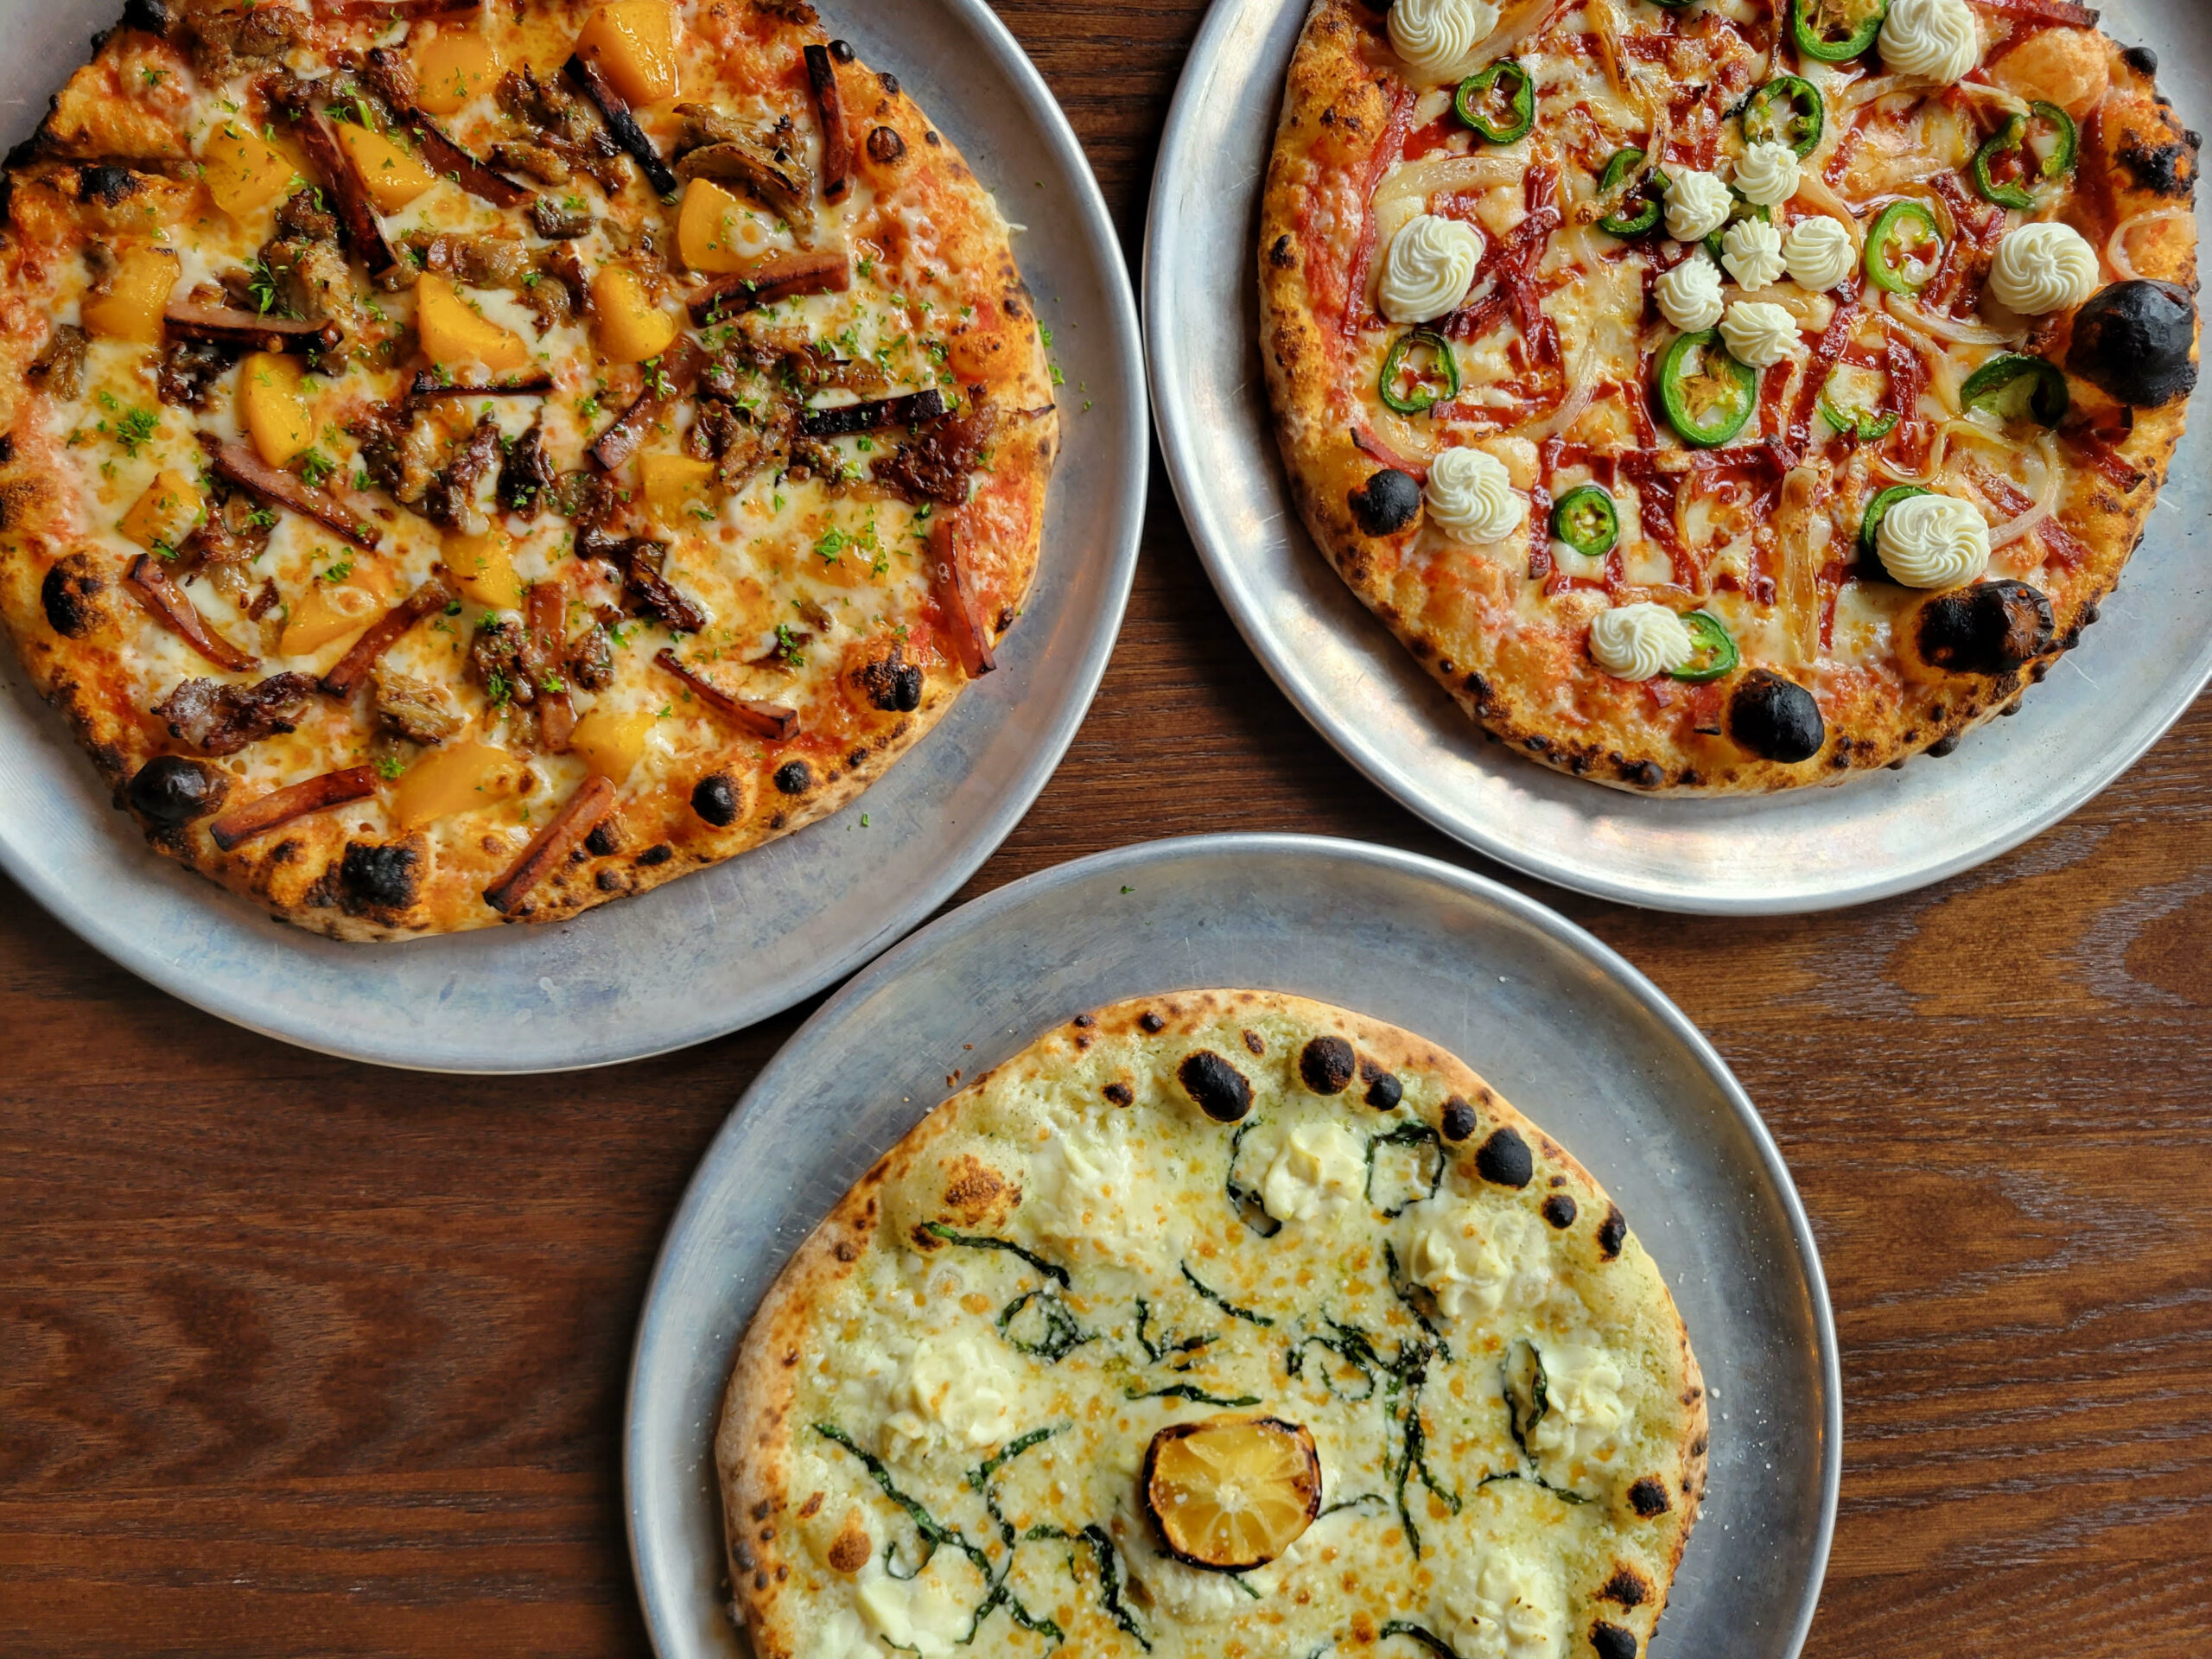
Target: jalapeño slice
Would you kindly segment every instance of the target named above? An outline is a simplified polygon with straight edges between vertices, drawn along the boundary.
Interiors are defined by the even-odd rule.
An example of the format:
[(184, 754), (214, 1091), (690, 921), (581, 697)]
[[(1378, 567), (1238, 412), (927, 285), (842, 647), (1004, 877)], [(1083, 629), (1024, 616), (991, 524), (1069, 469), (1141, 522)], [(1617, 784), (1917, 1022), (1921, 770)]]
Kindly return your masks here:
[(1756, 409), (1759, 388), (1758, 373), (1727, 353), (1716, 329), (1676, 338), (1660, 360), (1658, 373), (1659, 401), (1668, 421), (1685, 443), (1698, 448), (1713, 448), (1727, 443), (1742, 431)]
[[(1401, 415), (1418, 415), (1457, 395), (1461, 383), (1450, 340), (1433, 330), (1416, 327), (1400, 336), (1391, 346), (1384, 359), (1378, 383), (1378, 396), (1386, 407)], [(1407, 360), (1416, 349), (1425, 349), (1433, 354), (1433, 365), (1426, 372)]]
[(1778, 142), (1789, 144), (1800, 158), (1809, 157), (1819, 146), (1825, 130), (1825, 101), (1818, 89), (1801, 77), (1784, 75), (1769, 82), (1753, 93), (1741, 111), (1741, 127), (1747, 143)]
[(1880, 394), (1872, 391), (1871, 383), (1879, 379), (1886, 385), (1886, 377), (1844, 364), (1832, 372), (1817, 402), (1820, 414), (1838, 434), (1854, 434), (1863, 442), (1874, 442), (1888, 435), (1900, 423), (1897, 411), (1882, 410)]
[[(1663, 209), (1652, 176), (1647, 174), (1618, 203), (1613, 211), (1598, 221), (1598, 229), (1616, 237), (1629, 238), (1649, 232), (1657, 226)], [(1599, 199), (1610, 200), (1633, 172), (1643, 168), (1648, 155), (1643, 149), (1630, 147), (1618, 150), (1610, 160), (1599, 183)]]
[(1670, 677), (1681, 683), (1704, 683), (1720, 678), (1736, 668), (1740, 661), (1740, 652), (1732, 635), (1719, 620), (1702, 609), (1683, 614), (1681, 620), (1690, 634), (1696, 652), (1688, 664), (1669, 671)]
[(1554, 537), (1585, 558), (1600, 559), (1611, 551), (1620, 538), (1617, 504), (1608, 492), (1597, 485), (1583, 485), (1569, 491), (1555, 503), (1551, 517), (1551, 531)]
[(1908, 199), (1893, 202), (1879, 214), (1867, 239), (1864, 260), (1866, 275), (1874, 286), (1886, 292), (1917, 295), (1935, 275), (1945, 245), (1932, 211), (1921, 201)]
[(2047, 428), (2057, 428), (2070, 410), (2070, 392), (2063, 372), (2043, 358), (2018, 353), (2000, 353), (1986, 362), (1968, 377), (1961, 390), (1961, 403), (1967, 409), (1989, 409), (2009, 421), (2026, 417)]
[(1866, 54), (1874, 44), (1888, 12), (1890, 0), (1790, 0), (1794, 36), (1799, 50), (1808, 57), (1827, 63), (1846, 63)]
[(1916, 486), (1899, 486), (1884, 489), (1872, 499), (1863, 518), (1859, 537), (1859, 550), (1862, 559), (1879, 567), (1878, 537), (1881, 524), (1891, 510), (1901, 501), (1933, 493), (1929, 489)]
[(1460, 120), (1490, 143), (1510, 145), (1526, 136), (1535, 122), (1535, 105), (1533, 79), (1523, 65), (1507, 58), (1461, 81), (1455, 94), (1452, 106)]
[[(2038, 204), (2030, 181), (2050, 183), (2063, 179), (2072, 172), (2079, 150), (2079, 129), (2065, 111), (2050, 103), (2037, 101), (2026, 115), (2014, 114), (1980, 148), (1971, 165), (1977, 189), (1989, 201), (2020, 211), (2033, 211)], [(2049, 128), (2049, 137), (2031, 129), (2037, 122)]]

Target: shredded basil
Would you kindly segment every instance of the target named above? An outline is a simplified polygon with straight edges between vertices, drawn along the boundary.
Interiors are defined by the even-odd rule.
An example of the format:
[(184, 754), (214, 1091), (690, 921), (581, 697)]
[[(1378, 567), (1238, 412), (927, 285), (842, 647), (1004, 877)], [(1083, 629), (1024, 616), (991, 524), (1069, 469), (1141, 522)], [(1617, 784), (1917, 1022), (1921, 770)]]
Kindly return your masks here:
[(1391, 1620), (1382, 1624), (1379, 1632), (1380, 1637), (1403, 1637), (1414, 1641), (1440, 1659), (1461, 1659), (1456, 1651), (1440, 1637), (1424, 1627), (1407, 1620)]
[(1378, 1150), (1385, 1147), (1426, 1145), (1433, 1158), (1433, 1170), (1427, 1175), (1427, 1192), (1419, 1193), (1421, 1157), (1415, 1154), (1414, 1178), (1407, 1185), (1417, 1194), (1381, 1211), (1386, 1218), (1396, 1218), (1414, 1203), (1433, 1198), (1441, 1183), (1447, 1165), (1440, 1135), (1433, 1127), (1422, 1122), (1407, 1122), (1386, 1133), (1370, 1135), (1367, 1141), (1365, 1197), (1370, 1206), (1376, 1203), (1373, 1192)]
[(1414, 1476), (1455, 1516), (1462, 1510), (1461, 1497), (1440, 1484), (1426, 1463), (1426, 1430), (1420, 1409), (1420, 1395), (1426, 1380), (1427, 1363), (1435, 1353), (1427, 1344), (1410, 1343), (1402, 1346), (1386, 1384), (1385, 1396), (1395, 1419), (1401, 1393), (1404, 1399), (1401, 1446), (1392, 1473), (1397, 1513), (1415, 1560), (1422, 1558), (1422, 1545), (1406, 1497), (1407, 1486)]
[(1103, 1527), (1093, 1522), (1083, 1528), (1077, 1536), (1089, 1546), (1095, 1559), (1099, 1578), (1101, 1602), (1110, 1618), (1147, 1653), (1153, 1648), (1122, 1599), (1123, 1584), (1118, 1555), (1112, 1541)]
[(1271, 1328), (1274, 1322), (1272, 1319), (1232, 1303), (1198, 1280), (1185, 1263), (1179, 1266), (1183, 1277), (1201, 1296), (1233, 1317), (1263, 1328)]
[(1186, 1367), (1191, 1362), (1188, 1357), (1218, 1339), (1217, 1333), (1179, 1339), (1172, 1334), (1166, 1335), (1157, 1343), (1148, 1335), (1147, 1327), (1151, 1310), (1145, 1299), (1138, 1298), (1135, 1304), (1137, 1310), (1136, 1338), (1147, 1359), (1154, 1363), (1166, 1362), (1177, 1369)]
[(1332, 1335), (1307, 1334), (1290, 1348), (1285, 1357), (1285, 1371), (1291, 1377), (1303, 1376), (1306, 1348), (1315, 1345), (1335, 1356), (1355, 1371), (1364, 1383), (1364, 1392), (1351, 1395), (1324, 1363), (1317, 1372), (1329, 1395), (1353, 1404), (1373, 1398), (1377, 1385), (1376, 1372), (1382, 1363), (1365, 1334), (1325, 1314), (1324, 1320), (1331, 1328)]
[(1594, 1501), (1587, 1496), (1546, 1480), (1526, 1439), (1548, 1411), (1548, 1380), (1541, 1354), (1533, 1343), (1524, 1338), (1516, 1340), (1510, 1348), (1501, 1370), (1501, 1382), (1511, 1437), (1528, 1464), (1527, 1479), (1568, 1503), (1585, 1504)]
[(1439, 1356), (1448, 1363), (1452, 1357), (1449, 1346), (1416, 1298), (1417, 1287), (1402, 1276), (1400, 1265), (1392, 1245), (1386, 1239), (1383, 1248), (1388, 1276), (1393, 1293), (1412, 1314), (1421, 1327), (1434, 1342)]
[[(925, 1506), (897, 1486), (885, 1465), (836, 1426), (818, 1422), (811, 1425), (816, 1433), (842, 1448), (859, 1459), (887, 1497), (906, 1514), (926, 1546), (913, 1573), (902, 1576), (912, 1578), (925, 1568), (938, 1546), (949, 1545), (960, 1550), (989, 1578), (988, 1559), (972, 1545), (957, 1529), (948, 1528), (937, 1522)], [(899, 1577), (891, 1567), (897, 1552), (895, 1541), (886, 1559), (887, 1570)]]
[(1271, 1237), (1280, 1231), (1283, 1224), (1267, 1213), (1261, 1193), (1239, 1183), (1235, 1175), (1243, 1139), (1254, 1128), (1261, 1126), (1264, 1120), (1254, 1118), (1239, 1126), (1231, 1139), (1229, 1158), (1224, 1180), (1224, 1191), (1231, 1206), (1248, 1227), (1262, 1237)]
[[(1073, 1314), (1049, 1287), (1027, 1290), (1010, 1301), (999, 1314), (995, 1326), (1004, 1339), (1019, 1351), (1057, 1363), (1074, 1350), (1096, 1339), (1096, 1333), (1083, 1329)], [(1014, 1320), (1033, 1302), (1044, 1324), (1041, 1336), (1033, 1341), (1016, 1334), (1011, 1327)]]
[(948, 1243), (967, 1248), (995, 1250), (1013, 1254), (1063, 1288), (1069, 1287), (1072, 1282), (1067, 1270), (1009, 1241), (984, 1236), (963, 1235), (939, 1223), (925, 1224), (923, 1230)]
[(1228, 1397), (1216, 1395), (1189, 1384), (1179, 1384), (1152, 1390), (1128, 1389), (1125, 1391), (1125, 1397), (1131, 1400), (1152, 1398), (1175, 1398), (1226, 1408), (1239, 1408), (1260, 1404), (1260, 1397), (1249, 1395)]

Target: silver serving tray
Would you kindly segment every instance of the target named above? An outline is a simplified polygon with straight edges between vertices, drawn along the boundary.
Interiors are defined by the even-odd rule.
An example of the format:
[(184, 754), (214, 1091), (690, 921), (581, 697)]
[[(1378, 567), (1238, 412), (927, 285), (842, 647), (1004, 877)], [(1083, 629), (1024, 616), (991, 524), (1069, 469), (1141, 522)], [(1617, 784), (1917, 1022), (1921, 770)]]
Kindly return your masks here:
[[(735, 860), (558, 925), (501, 928), (390, 945), (340, 944), (273, 921), (236, 897), (149, 853), (61, 725), (26, 686), (11, 648), (0, 654), (0, 866), (60, 921), (124, 967), (207, 1012), (303, 1046), (387, 1065), (474, 1072), (545, 1071), (614, 1063), (693, 1043), (766, 1018), (843, 976), (944, 903), (1020, 820), (1058, 761), (1094, 695), (1117, 632), (1134, 571), (1146, 493), (1148, 447), (1135, 306), (1117, 238), (1082, 149), (1041, 78), (982, 0), (829, 0), (825, 20), (876, 67), (893, 71), (955, 141), (1012, 220), (1033, 227), (1015, 246), (1072, 395), (1063, 400), (1065, 445), (1052, 488), (1039, 582), (992, 674), (858, 802), (830, 818)], [(8, 140), (23, 137), (121, 0), (0, 0), (0, 19), (16, 42), (0, 67)]]
[[(1484, 735), (1342, 583), (1309, 541), (1287, 491), (1269, 421), (1258, 348), (1257, 211), (1290, 54), (1307, 9), (1305, 0), (1216, 0), (1189, 55), (1160, 147), (1146, 245), (1144, 308), (1155, 416), (1169, 475), (1208, 573), (1246, 639), (1290, 700), (1350, 761), (1408, 809), (1478, 850), (1551, 882), (1612, 900), (1675, 911), (1741, 914), (1792, 913), (1855, 905), (1917, 888), (1992, 859), (2063, 818), (2095, 796), (2145, 753), (2211, 679), (2212, 437), (2202, 419), (2183, 444), (2144, 543), (2085, 643), (2027, 696), (2022, 713), (1971, 734), (1955, 756), (1773, 797), (1694, 799), (1638, 797), (1577, 780), (1516, 756)], [(2159, 82), (2187, 118), (2205, 113), (2212, 47), (2200, 0), (2111, 0), (2104, 24), (2122, 42), (2152, 42), (2164, 60)]]
[(1449, 1046), (1575, 1154), (1618, 1200), (1666, 1276), (1713, 1392), (1710, 1492), (1652, 1649), (1656, 1659), (1793, 1659), (1811, 1619), (1829, 1546), (1840, 1470), (1840, 1384), (1834, 1331), (1814, 1242), (1783, 1162), (1748, 1098), (1711, 1046), (1647, 979), (1579, 927), (1496, 883), (1432, 860), (1359, 843), (1287, 836), (1221, 836), (1140, 844), (1046, 870), (972, 902), (908, 939), (844, 987), (802, 1027), (749, 1090), (707, 1154), (677, 1213), (650, 1283), (633, 1357), (623, 1446), (629, 1535), (646, 1619), (659, 1659), (728, 1659), (747, 1650), (729, 1618), (711, 1446), (727, 1369), (752, 1310), (793, 1249), (861, 1173), (945, 1095), (948, 1073), (976, 1076), (1075, 1014), (1129, 995), (1204, 987), (1269, 988), (1323, 999), (1396, 1023)]

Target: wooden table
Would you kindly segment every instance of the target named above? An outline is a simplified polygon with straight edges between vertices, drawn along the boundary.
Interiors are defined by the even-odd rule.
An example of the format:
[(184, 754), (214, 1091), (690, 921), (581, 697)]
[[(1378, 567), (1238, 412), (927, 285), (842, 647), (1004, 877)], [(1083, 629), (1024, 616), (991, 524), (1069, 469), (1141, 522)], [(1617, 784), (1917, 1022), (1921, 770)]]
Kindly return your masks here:
[[(231, 1029), (146, 988), (79, 944), (0, 884), (0, 1654), (643, 1655), (619, 1507), (618, 1428), (628, 1350), (649, 1265), (683, 1184), (731, 1103), (808, 1010), (663, 1060), (562, 1077), (486, 1081), (396, 1074), (321, 1058)], [(1534, 889), (1644, 968), (1713, 1038), (1764, 1110), (1796, 1173), (1824, 1251), (1845, 1351), (1846, 1457), (1842, 1511), (1813, 1656), (2194, 1654), (2212, 1622), (2212, 709), (2202, 705), (2105, 798), (2012, 857), (1907, 899), (1838, 916), (1738, 923), (1649, 915)], [(1055, 862), (1157, 834), (1270, 828), (1364, 838), (1495, 871), (1389, 803), (1310, 733), (1250, 659), (1205, 580), (1157, 469), (1142, 566), (1116, 664), (1061, 772), (963, 899)], [(1166, 102), (1202, 7), (1187, 0), (1122, 0), (1109, 10), (1007, 0), (1003, 7), (1084, 135), (1134, 257)]]

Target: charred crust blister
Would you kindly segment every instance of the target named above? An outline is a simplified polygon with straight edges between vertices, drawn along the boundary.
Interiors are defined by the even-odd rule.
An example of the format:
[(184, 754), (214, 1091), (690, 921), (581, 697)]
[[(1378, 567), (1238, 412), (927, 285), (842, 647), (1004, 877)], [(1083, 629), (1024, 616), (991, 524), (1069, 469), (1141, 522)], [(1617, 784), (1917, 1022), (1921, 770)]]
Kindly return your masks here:
[(1600, 1620), (1593, 1623), (1589, 1630), (1590, 1645), (1599, 1659), (1637, 1659), (1639, 1646), (1637, 1636), (1630, 1630)]
[(1131, 1104), (1134, 1097), (1132, 1090), (1128, 1084), (1117, 1081), (1107, 1084), (1102, 1091), (1105, 1100), (1116, 1106), (1125, 1107)]
[(1631, 1567), (1618, 1567), (1598, 1593), (1599, 1599), (1611, 1601), (1625, 1608), (1637, 1607), (1651, 1598), (1651, 1586)]
[(1401, 1103), (1403, 1095), (1402, 1084), (1397, 1077), (1372, 1061), (1362, 1061), (1359, 1070), (1362, 1079), (1367, 1085), (1363, 1096), (1367, 1106), (1378, 1111), (1392, 1111)]
[(1188, 1095), (1208, 1117), (1221, 1124), (1241, 1121), (1251, 1109), (1253, 1093), (1249, 1081), (1227, 1059), (1211, 1050), (1200, 1049), (1189, 1053), (1178, 1069), (1177, 1077)]
[(1574, 1198), (1564, 1193), (1554, 1193), (1546, 1198), (1540, 1208), (1540, 1212), (1545, 1221), (1555, 1230), (1564, 1230), (1573, 1225), (1579, 1213), (1579, 1208)]
[(1477, 1173), (1488, 1183), (1518, 1189), (1527, 1185), (1534, 1175), (1534, 1157), (1525, 1139), (1511, 1127), (1500, 1127), (1484, 1141), (1476, 1154)]
[(1611, 1262), (1618, 1256), (1624, 1243), (1628, 1230), (1625, 1218), (1617, 1205), (1609, 1204), (1606, 1214), (1598, 1230), (1597, 1236), (1601, 1259)]
[(772, 777), (773, 786), (782, 794), (794, 797), (803, 795), (813, 787), (813, 775), (808, 764), (804, 760), (794, 759), (785, 763), (777, 769)]
[(1627, 1497), (1630, 1506), (1639, 1517), (1649, 1519), (1666, 1512), (1671, 1505), (1665, 1483), (1657, 1477), (1644, 1477), (1636, 1481), (1628, 1488)]
[(1460, 1142), (1470, 1138), (1479, 1126), (1479, 1120), (1472, 1106), (1462, 1096), (1454, 1095), (1446, 1101), (1440, 1113), (1440, 1127), (1443, 1136), (1447, 1141)]
[(1328, 1096), (1338, 1095), (1350, 1086), (1357, 1070), (1357, 1057), (1351, 1045), (1340, 1036), (1323, 1035), (1308, 1039), (1300, 1056), (1300, 1076), (1308, 1090), (1316, 1094)]

